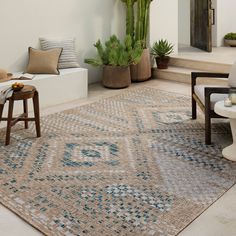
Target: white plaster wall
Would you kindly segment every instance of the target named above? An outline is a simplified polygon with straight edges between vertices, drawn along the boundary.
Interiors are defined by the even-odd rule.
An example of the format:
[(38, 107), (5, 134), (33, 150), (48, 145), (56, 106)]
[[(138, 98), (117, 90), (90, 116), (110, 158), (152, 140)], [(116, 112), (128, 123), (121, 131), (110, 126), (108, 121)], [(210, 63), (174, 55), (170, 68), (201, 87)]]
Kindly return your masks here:
[(190, 45), (190, 0), (178, 0), (178, 25), (179, 23), (178, 30), (178, 43), (181, 44), (186, 45)]
[(123, 37), (124, 19), (124, 6), (120, 0), (43, 0), (1, 0), (0, 15), (0, 68), (4, 68), (10, 71), (22, 71), (25, 67), (27, 63), (27, 48), (30, 46), (35, 47), (39, 46), (38, 38), (45, 36), (56, 38), (76, 37), (76, 49), (78, 53), (78, 60), (81, 66), (89, 69), (89, 77), (90, 83), (100, 79), (99, 69), (95, 69), (83, 63), (84, 58), (95, 55), (93, 44), (99, 38), (103, 41), (107, 39), (113, 32)]
[(178, 0), (155, 0), (151, 3), (150, 18), (150, 40), (151, 46), (155, 40), (156, 41), (162, 38), (167, 40), (175, 45), (175, 53), (179, 52), (178, 51)]
[(234, 0), (217, 0), (217, 46), (221, 46), (223, 45), (223, 41), (224, 35), (230, 32), (236, 32), (236, 24), (235, 17), (236, 5), (236, 1)]

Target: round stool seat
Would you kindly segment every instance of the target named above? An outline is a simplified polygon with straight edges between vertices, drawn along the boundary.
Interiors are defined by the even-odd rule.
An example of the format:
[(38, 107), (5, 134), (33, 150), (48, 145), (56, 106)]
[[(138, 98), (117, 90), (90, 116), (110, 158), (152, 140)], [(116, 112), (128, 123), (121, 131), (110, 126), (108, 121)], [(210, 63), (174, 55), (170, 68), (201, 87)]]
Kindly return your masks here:
[(11, 97), (9, 99), (8, 97), (8, 101), (10, 99), (17, 100), (21, 100), (33, 98), (34, 94), (36, 90), (37, 89), (33, 86), (27, 85), (25, 85), (22, 89), (18, 91), (14, 91)]

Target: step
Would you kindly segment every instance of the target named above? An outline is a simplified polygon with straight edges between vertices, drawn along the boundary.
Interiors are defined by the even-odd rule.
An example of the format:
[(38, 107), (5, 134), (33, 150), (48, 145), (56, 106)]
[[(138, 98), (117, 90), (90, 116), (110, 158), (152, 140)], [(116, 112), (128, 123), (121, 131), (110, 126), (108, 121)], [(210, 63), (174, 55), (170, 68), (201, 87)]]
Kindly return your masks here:
[(171, 56), (170, 62), (169, 65), (172, 66), (177, 67), (188, 68), (192, 70), (206, 71), (215, 72), (227, 73), (230, 71), (232, 64), (228, 63), (212, 62), (214, 61), (205, 60), (201, 60), (186, 58), (179, 56)]
[[(199, 72), (204, 70), (199, 70), (186, 68), (182, 67), (170, 66), (169, 67), (168, 69), (161, 69), (153, 68), (152, 70), (153, 78), (169, 80), (174, 81), (191, 84), (191, 72)], [(198, 81), (198, 84), (213, 84), (218, 85), (227, 86), (227, 79), (217, 78), (200, 78), (196, 81)]]

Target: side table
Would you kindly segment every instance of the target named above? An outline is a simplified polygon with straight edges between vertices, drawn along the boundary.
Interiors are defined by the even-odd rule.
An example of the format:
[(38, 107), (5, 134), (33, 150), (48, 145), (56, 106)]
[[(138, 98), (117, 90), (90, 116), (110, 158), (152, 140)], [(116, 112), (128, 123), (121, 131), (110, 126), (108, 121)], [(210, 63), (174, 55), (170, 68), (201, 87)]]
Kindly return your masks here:
[[(0, 104), (0, 122), (3, 121), (7, 121), (6, 139), (5, 144), (5, 145), (9, 145), (10, 141), (11, 127), (15, 125), (18, 121), (24, 121), (26, 130), (28, 127), (28, 123), (29, 121), (33, 121), (35, 122), (37, 138), (41, 136), (40, 125), (40, 120), (39, 101), (39, 97), (38, 92), (34, 86), (25, 85), (22, 90), (18, 91), (14, 91), (11, 97), (7, 99), (9, 101), (8, 116), (9, 117), (2, 117), (2, 113), (4, 108), (4, 105)], [(17, 117), (13, 117), (13, 114), (14, 102), (19, 100), (23, 101), (23, 107), (24, 113)], [(28, 117), (28, 105), (27, 101), (28, 99), (32, 99), (33, 101), (34, 115), (32, 118)]]
[(227, 117), (230, 119), (230, 122), (233, 139), (233, 144), (223, 149), (222, 153), (225, 158), (230, 160), (232, 161), (236, 161), (236, 105), (235, 105), (231, 107), (225, 107), (224, 105), (224, 101), (220, 101), (216, 103), (214, 109), (216, 113), (222, 116)]

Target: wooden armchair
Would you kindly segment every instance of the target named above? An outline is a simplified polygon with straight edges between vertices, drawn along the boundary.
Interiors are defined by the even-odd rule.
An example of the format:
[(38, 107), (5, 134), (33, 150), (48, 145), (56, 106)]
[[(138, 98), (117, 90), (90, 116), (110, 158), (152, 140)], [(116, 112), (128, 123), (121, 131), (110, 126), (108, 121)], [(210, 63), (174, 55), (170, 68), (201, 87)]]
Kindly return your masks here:
[(196, 119), (197, 117), (197, 103), (201, 109), (205, 114), (205, 142), (207, 145), (211, 144), (211, 118), (224, 118), (214, 112), (214, 106), (217, 101), (224, 100), (228, 95), (229, 91), (229, 87), (216, 86), (206, 85), (197, 85), (197, 78), (203, 77), (210, 78), (228, 78), (230, 74), (226, 73), (220, 73), (200, 72), (192, 72), (191, 75), (192, 102), (192, 119)]

